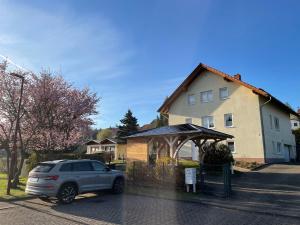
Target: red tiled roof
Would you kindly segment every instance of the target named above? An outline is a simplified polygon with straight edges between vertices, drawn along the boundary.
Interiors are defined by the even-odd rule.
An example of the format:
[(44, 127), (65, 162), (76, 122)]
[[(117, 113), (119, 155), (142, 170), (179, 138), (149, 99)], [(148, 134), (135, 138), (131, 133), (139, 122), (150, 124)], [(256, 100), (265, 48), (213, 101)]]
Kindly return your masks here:
[(250, 89), (255, 93), (262, 96), (267, 98), (271, 98), (271, 101), (276, 104), (284, 110), (292, 114), (298, 115), (297, 114), (293, 109), (292, 109), (273, 96), (269, 93), (262, 89), (251, 85), (245, 82), (240, 79), (239, 80), (240, 76), (231, 76), (225, 73), (214, 68), (201, 63), (194, 69), (194, 70), (181, 84), (171, 95), (171, 96), (166, 99), (162, 105), (158, 110), (158, 112), (165, 113), (169, 112), (168, 111), (170, 106), (175, 100), (182, 92), (187, 90), (188, 86), (197, 78), (200, 73), (204, 71), (208, 71), (213, 73), (222, 77), (226, 80), (231, 81), (246, 87)]

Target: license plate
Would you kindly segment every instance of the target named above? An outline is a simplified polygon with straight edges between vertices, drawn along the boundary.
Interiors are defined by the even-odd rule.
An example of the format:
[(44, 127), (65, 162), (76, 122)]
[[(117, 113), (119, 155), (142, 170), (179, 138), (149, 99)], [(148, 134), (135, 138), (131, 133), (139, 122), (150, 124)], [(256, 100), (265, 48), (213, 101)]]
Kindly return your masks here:
[(32, 177), (34, 178), (29, 178), (29, 182), (38, 182), (38, 178)]

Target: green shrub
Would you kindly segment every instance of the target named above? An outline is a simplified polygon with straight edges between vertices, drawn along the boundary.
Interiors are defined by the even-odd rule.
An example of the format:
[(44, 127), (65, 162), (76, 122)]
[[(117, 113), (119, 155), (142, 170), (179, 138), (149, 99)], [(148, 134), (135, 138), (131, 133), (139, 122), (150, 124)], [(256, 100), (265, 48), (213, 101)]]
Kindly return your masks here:
[(30, 156), (29, 156), (27, 161), (26, 162), (26, 167), (28, 171), (28, 172), (32, 170), (33, 168), (37, 166), (37, 165), (40, 161), (39, 162), (38, 154), (36, 152), (32, 152)]
[(80, 159), (86, 159), (97, 160), (103, 162), (105, 162), (105, 157), (103, 153), (95, 154), (86, 154), (78, 153), (80, 154), (57, 152), (50, 152), (44, 153), (36, 152), (32, 152), (26, 162), (27, 166), (27, 170), (29, 171), (36, 167), (38, 163), (46, 161), (60, 160), (65, 159), (73, 160)]
[(204, 146), (206, 153), (204, 160), (204, 163), (207, 164), (215, 164), (219, 165), (229, 163), (235, 162), (234, 161), (231, 151), (227, 145), (221, 144), (217, 144), (219, 145), (210, 145)]

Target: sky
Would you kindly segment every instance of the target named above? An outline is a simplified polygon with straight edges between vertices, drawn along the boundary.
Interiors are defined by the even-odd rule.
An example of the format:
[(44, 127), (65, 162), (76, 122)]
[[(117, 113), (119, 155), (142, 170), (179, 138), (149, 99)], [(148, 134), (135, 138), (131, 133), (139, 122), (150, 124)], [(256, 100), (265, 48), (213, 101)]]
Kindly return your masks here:
[(77, 88), (88, 87), (101, 98), (98, 108), (99, 113), (95, 118), (95, 127), (102, 128), (116, 125), (129, 108), (131, 109), (141, 125), (151, 122), (157, 116), (157, 110), (166, 98), (189, 74), (201, 62), (232, 75), (240, 73), (244, 81), (264, 89), (282, 101), (287, 102), (296, 110), (300, 105), (300, 93), (299, 89), (300, 79), (300, 1), (284, 0), (254, 0), (250, 1), (242, 0), (153, 0), (149, 1), (133, 0), (53, 0), (49, 1), (29, 0), (24, 1), (0, 0), (0, 53), (26, 69), (36, 72), (47, 69), (60, 74)]

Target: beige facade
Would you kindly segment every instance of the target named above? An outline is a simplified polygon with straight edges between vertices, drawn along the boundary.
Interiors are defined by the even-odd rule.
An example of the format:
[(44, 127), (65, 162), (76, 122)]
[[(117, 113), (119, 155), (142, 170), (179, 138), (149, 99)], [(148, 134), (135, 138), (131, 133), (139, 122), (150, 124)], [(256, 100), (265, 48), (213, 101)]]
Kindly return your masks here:
[(125, 143), (123, 144), (117, 144), (116, 147), (116, 153), (115, 155), (116, 159), (126, 159), (127, 144)]
[(136, 161), (148, 161), (149, 155), (147, 140), (146, 140), (143, 138), (135, 138), (133, 139), (127, 139), (127, 160)]
[[(233, 154), (235, 159), (240, 160), (261, 162), (280, 161), (285, 161), (286, 157), (284, 148), (290, 148), (290, 158), (295, 158), (295, 138), (291, 131), (290, 120), (290, 114), (270, 101), (267, 105), (262, 106), (268, 99), (256, 93), (250, 88), (240, 84), (239, 82), (234, 82), (216, 74), (210, 71), (204, 70), (176, 97), (168, 107), (167, 113), (169, 117), (169, 125), (181, 124), (187, 122), (202, 126), (208, 115), (213, 118), (213, 126), (209, 128), (229, 134), (233, 135), (234, 150)], [(273, 123), (275, 118), (279, 119), (280, 128), (275, 130), (269, 127), (271, 116)], [(226, 114), (230, 114), (232, 119), (232, 126), (226, 126), (225, 121)], [(229, 94), (226, 99), (221, 98), (220, 90), (225, 87)], [(278, 139), (281, 143), (281, 153), (276, 152)], [(201, 99), (201, 92), (206, 92), (210, 90), (209, 97), (205, 96)], [(207, 101), (203, 102), (204, 97)]]

